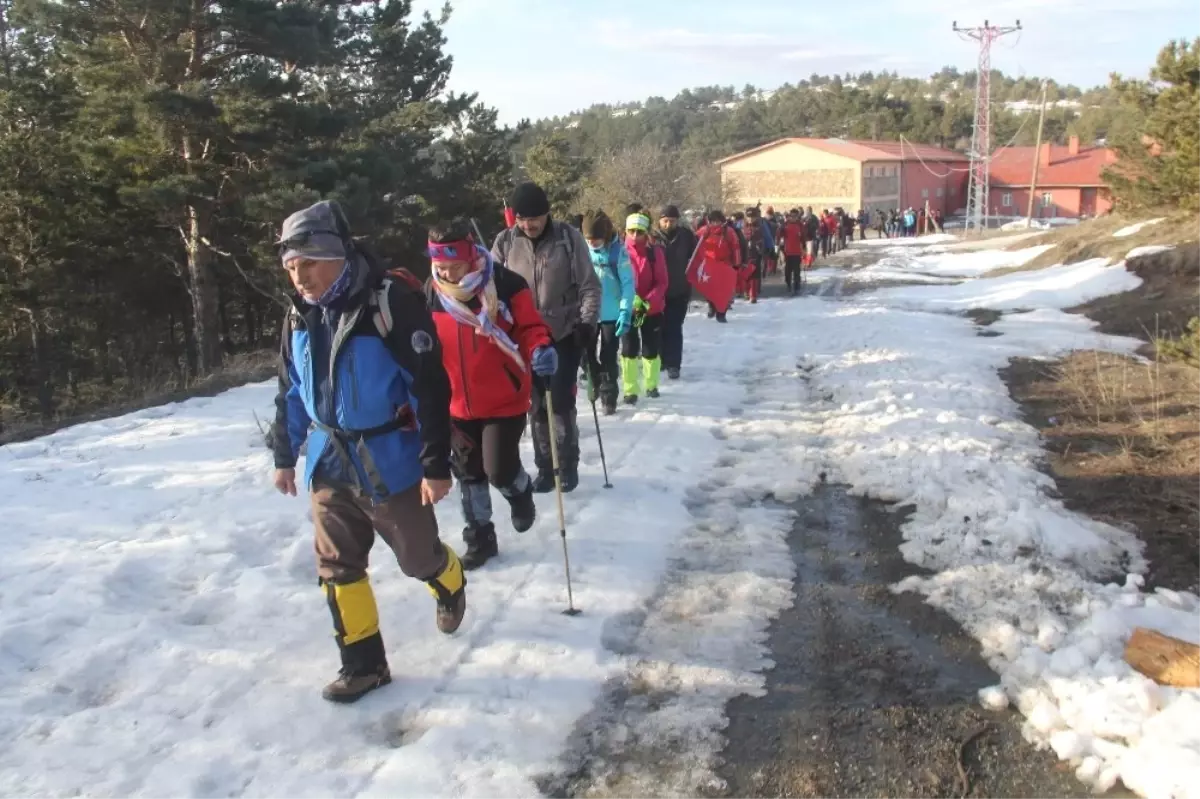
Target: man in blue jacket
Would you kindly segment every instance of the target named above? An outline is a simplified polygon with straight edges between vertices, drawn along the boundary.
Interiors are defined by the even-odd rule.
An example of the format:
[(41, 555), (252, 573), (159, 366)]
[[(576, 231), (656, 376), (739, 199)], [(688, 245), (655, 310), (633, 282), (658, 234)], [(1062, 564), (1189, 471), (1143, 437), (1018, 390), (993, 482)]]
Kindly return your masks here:
[(353, 240), (338, 205), (322, 201), (287, 218), (279, 244), (283, 266), (297, 292), (283, 328), (276, 418), (272, 434), (276, 488), (284, 494), (297, 495), (296, 465), (302, 444), (308, 442), (303, 484), (310, 490), (319, 580), (331, 612), (342, 664), (338, 677), (323, 690), (324, 699), (350, 703), (391, 681), (374, 595), (367, 575), (368, 556), (377, 532), (393, 551), (404, 574), (425, 582), (437, 603), (436, 624), (443, 633), (453, 633), (461, 623), (466, 607), (464, 571), (455, 552), (441, 542), (433, 507), (451, 489), (450, 387), (433, 323), (420, 288), (386, 277)]

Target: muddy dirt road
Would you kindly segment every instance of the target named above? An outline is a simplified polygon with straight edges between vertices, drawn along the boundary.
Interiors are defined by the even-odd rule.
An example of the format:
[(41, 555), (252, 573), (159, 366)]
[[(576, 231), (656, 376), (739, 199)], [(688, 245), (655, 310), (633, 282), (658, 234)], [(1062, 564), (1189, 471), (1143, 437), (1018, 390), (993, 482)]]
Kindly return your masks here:
[(951, 620), (912, 594), (893, 595), (888, 586), (915, 571), (899, 554), (901, 515), (878, 502), (849, 496), (842, 487), (823, 486), (799, 504), (789, 543), (797, 570), (795, 604), (772, 624), (770, 646), (776, 666), (767, 676), (767, 694), (760, 698), (741, 697), (729, 703), (723, 773), (727, 796), (1088, 796), (1086, 788), (1051, 754), (1038, 752), (1021, 738), (1019, 715), (984, 711), (975, 697), (978, 689), (995, 683), (996, 676), (977, 654), (978, 645)]

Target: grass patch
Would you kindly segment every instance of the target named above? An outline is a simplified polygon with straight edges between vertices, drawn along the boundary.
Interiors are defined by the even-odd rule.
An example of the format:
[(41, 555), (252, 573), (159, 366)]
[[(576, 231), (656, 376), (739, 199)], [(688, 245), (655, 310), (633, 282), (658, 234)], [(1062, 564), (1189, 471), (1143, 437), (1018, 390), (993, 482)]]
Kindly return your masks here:
[(1200, 521), (1200, 369), (1184, 363), (1158, 360), (1146, 362), (1110, 353), (1083, 350), (1052, 364), (1017, 358), (1003, 374), (1013, 396), (1022, 404), (1026, 419), (1043, 433), (1049, 455), (1048, 467), (1068, 508), (1121, 527), (1137, 530), (1147, 547), (1148, 583), (1180, 590), (1195, 590), (1200, 581), (1200, 552), (1196, 534)]
[(1171, 362), (1178, 362), (1186, 365), (1200, 366), (1200, 317), (1193, 316), (1181, 334), (1175, 337), (1166, 337), (1156, 336), (1154, 342), (1157, 360)]

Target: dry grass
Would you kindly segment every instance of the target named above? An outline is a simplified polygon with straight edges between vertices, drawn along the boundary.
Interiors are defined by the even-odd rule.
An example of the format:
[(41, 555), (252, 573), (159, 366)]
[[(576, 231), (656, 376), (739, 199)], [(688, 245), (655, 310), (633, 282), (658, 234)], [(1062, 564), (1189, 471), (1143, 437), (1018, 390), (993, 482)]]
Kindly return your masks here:
[(0, 407), (3, 424), (0, 428), (0, 445), (32, 439), (76, 424), (108, 418), (156, 406), (203, 396), (212, 396), (236, 387), (269, 379), (278, 372), (278, 356), (276, 350), (261, 350), (228, 357), (222, 369), (208, 376), (187, 383), (168, 378), (149, 386), (124, 386), (119, 384), (106, 389), (98, 385), (85, 386), (80, 393), (80, 399), (70, 406), (57, 418), (47, 421), (21, 415), (11, 408)]
[[(1200, 222), (1195, 215), (1176, 212), (1148, 213), (1134, 218), (1112, 215), (1048, 231), (1036, 237), (1022, 240), (1011, 245), (1006, 249), (1022, 249), (1035, 246), (1052, 245), (1051, 249), (1021, 266), (995, 270), (986, 276), (992, 277), (1015, 272), (1032, 271), (1061, 264), (1069, 264), (1096, 258), (1106, 258), (1113, 262), (1121, 260), (1135, 247), (1156, 244), (1170, 244), (1179, 245), (1200, 239)], [(1162, 217), (1163, 222), (1147, 226), (1130, 237), (1114, 238), (1113, 233), (1134, 223)]]
[(1115, 354), (1091, 351), (1075, 353), (1052, 365), (1017, 358), (1004, 375), (1013, 394), (1022, 404), (1028, 420), (1043, 432), (1050, 455), (1049, 467), (1068, 507), (1120, 526), (1136, 529), (1146, 543), (1150, 567), (1148, 583), (1178, 589), (1194, 589), (1200, 581), (1196, 532), (1200, 527), (1200, 369), (1182, 362), (1141, 361)]

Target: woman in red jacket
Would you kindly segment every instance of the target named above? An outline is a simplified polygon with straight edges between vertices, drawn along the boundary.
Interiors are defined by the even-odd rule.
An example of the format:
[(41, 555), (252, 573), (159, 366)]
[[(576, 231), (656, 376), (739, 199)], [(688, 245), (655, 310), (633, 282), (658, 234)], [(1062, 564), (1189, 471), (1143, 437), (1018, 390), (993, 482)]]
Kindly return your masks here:
[(546, 377), (557, 371), (557, 358), (550, 331), (538, 313), (525, 279), (493, 261), (487, 250), (476, 244), (465, 222), (431, 228), (428, 249), (433, 269), (426, 293), (442, 349), (444, 365), (451, 385), (452, 466), (459, 482), (466, 525), (463, 535), (468, 548), (461, 560), (465, 569), (476, 569), (498, 553), (489, 486), (494, 486), (510, 503), (512, 524), (518, 533), (530, 529), (536, 517), (531, 479), (521, 463), (519, 448), (530, 406), (531, 373)]

